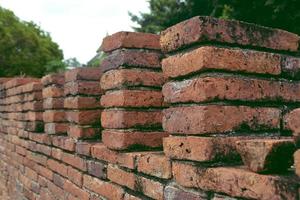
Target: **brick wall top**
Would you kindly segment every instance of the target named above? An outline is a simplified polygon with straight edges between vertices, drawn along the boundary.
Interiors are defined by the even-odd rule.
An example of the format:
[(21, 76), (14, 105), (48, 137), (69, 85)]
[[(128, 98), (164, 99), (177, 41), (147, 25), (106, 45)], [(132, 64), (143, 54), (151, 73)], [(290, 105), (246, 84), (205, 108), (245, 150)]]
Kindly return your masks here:
[(138, 48), (147, 49), (160, 50), (160, 46), (159, 41), (160, 36), (155, 34), (144, 33), (124, 32), (118, 32), (103, 39), (102, 45), (101, 46), (99, 50), (101, 50), (105, 52), (109, 52), (117, 49), (124, 48)]
[(246, 46), (266, 48), (275, 50), (296, 51), (299, 49), (299, 41), (300, 39), (298, 35), (282, 30), (269, 28), (249, 23), (231, 20), (218, 19), (210, 17), (198, 16), (182, 22), (174, 26), (169, 28), (162, 32), (160, 41), (163, 52), (169, 52), (177, 50), (196, 43), (201, 43), (214, 42), (241, 45)]

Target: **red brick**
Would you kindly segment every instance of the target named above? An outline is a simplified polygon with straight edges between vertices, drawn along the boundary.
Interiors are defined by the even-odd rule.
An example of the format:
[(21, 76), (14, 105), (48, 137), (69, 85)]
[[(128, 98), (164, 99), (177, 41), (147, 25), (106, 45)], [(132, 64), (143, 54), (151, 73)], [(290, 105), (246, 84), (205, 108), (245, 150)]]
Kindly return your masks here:
[(101, 98), (101, 105), (104, 107), (162, 107), (163, 105), (163, 97), (161, 91), (143, 90), (118, 90), (120, 91), (116, 91), (108, 92), (104, 95)]
[(43, 100), (43, 105), (44, 109), (63, 109), (64, 107), (64, 99), (62, 98), (47, 98)]
[(99, 179), (86, 175), (84, 175), (83, 178), (83, 186), (89, 190), (98, 194), (108, 199), (123, 199), (124, 194), (124, 190), (123, 188), (112, 183), (103, 181)]
[(7, 89), (15, 87), (26, 84), (32, 82), (39, 82), (40, 80), (36, 78), (16, 78), (12, 79), (6, 82), (5, 82), (4, 86), (5, 84), (5, 89)]
[(200, 137), (190, 136), (186, 137), (172, 136), (170, 137), (164, 138), (163, 142), (164, 150), (165, 155), (173, 159), (180, 160), (188, 160), (206, 162), (210, 161), (231, 160), (235, 160), (239, 158), (239, 155), (236, 149), (236, 141), (247, 139), (253, 139), (259, 137), (251, 136), (229, 136), (223, 137), (225, 136), (215, 137)]
[(37, 165), (37, 170), (38, 174), (51, 181), (53, 180), (53, 172), (47, 168), (40, 165)]
[(43, 111), (43, 102), (41, 101), (34, 101), (32, 102), (27, 102), (22, 105), (22, 111)]
[(201, 189), (207, 191), (212, 191), (226, 194), (230, 196), (254, 199), (268, 200), (269, 199), (297, 199), (297, 184), (298, 180), (293, 176), (263, 175), (258, 174), (239, 167), (211, 167), (213, 168), (198, 167), (191, 165), (177, 162), (173, 162), (172, 168), (175, 181), (180, 185), (184, 187)]
[[(164, 192), (164, 199), (170, 199), (179, 200), (183, 199), (190, 200), (206, 200), (208, 199), (208, 195), (204, 192), (200, 191), (191, 191), (185, 190), (181, 188), (170, 185), (171, 186), (166, 186)], [(233, 199), (227, 199), (230, 200), (235, 200)]]
[(74, 184), (67, 180), (67, 181), (64, 182), (64, 187), (63, 187), (66, 192), (68, 192), (76, 197), (81, 200), (89, 200), (90, 195), (89, 194), (89, 193), (82, 189), (78, 187)]
[(86, 161), (82, 158), (79, 157), (79, 156), (67, 153), (63, 153), (62, 160), (64, 162), (72, 166), (73, 166), (78, 169), (83, 171), (87, 171), (87, 165)]
[(67, 119), (70, 123), (71, 122), (82, 125), (88, 125), (99, 124), (101, 113), (103, 111), (99, 110), (84, 110), (80, 111), (69, 111), (66, 113)]
[(43, 87), (43, 85), (39, 82), (31, 82), (33, 83), (29, 83), (21, 86), (22, 88), (22, 93), (31, 93), (35, 91), (41, 91)]
[(160, 87), (164, 84), (165, 80), (163, 76), (162, 72), (157, 72), (139, 69), (119, 69), (117, 70), (112, 70), (105, 73), (103, 75), (100, 80), (100, 82), (101, 88), (105, 90), (118, 88), (136, 86)]
[(179, 107), (171, 108), (164, 110), (164, 114), (163, 123), (164, 130), (170, 133), (187, 134), (203, 134), (214, 133), (218, 134), (232, 131), (247, 130), (270, 130), (279, 129), (280, 125), (280, 117), (281, 113), (279, 109), (273, 108), (253, 108), (245, 106), (233, 106), (211, 105), (201, 106)]
[(295, 146), (292, 139), (256, 139), (254, 140), (245, 140), (237, 142), (237, 149), (241, 156), (245, 165), (253, 172), (280, 172), (285, 171), (292, 165), (293, 161), (293, 154), (295, 150)]
[(80, 187), (82, 186), (83, 179), (82, 172), (79, 171), (69, 166), (68, 167), (67, 172), (67, 176), (69, 180), (75, 184)]
[(50, 111), (45, 111), (43, 114), (43, 118), (44, 122), (48, 123), (57, 122), (62, 122), (66, 121), (65, 117), (66, 119), (65, 112), (63, 111), (58, 111), (48, 110)]
[(138, 158), (137, 165), (137, 169), (139, 172), (160, 178), (166, 179), (170, 179), (172, 176), (171, 166), (171, 162), (169, 158), (160, 153), (151, 153), (150, 151), (150, 153), (143, 155), (142, 155)]
[(100, 138), (101, 132), (100, 128), (96, 128), (89, 126), (84, 126), (70, 125), (68, 132), (68, 136), (72, 138), (81, 139), (94, 138), (98, 136), (98, 138)]
[(91, 142), (85, 141), (87, 142), (77, 142), (76, 145), (76, 153), (83, 155), (90, 156), (91, 154), (91, 149), (92, 145), (93, 145), (97, 142)]
[(28, 159), (32, 160), (37, 163), (42, 164), (40, 165), (46, 166), (47, 162), (47, 157), (43, 155), (32, 152), (28, 152), (27, 157)]
[(45, 133), (50, 134), (62, 134), (67, 133), (67, 131), (69, 127), (67, 123), (46, 123), (44, 128), (45, 132)]
[(56, 159), (59, 160), (61, 160), (62, 159), (63, 151), (60, 149), (52, 147), (51, 150), (51, 156)]
[(49, 156), (51, 156), (51, 147), (45, 145), (39, 144), (37, 144), (36, 147), (36, 151), (46, 155)]
[(51, 159), (48, 159), (47, 163), (47, 167), (53, 171), (61, 175), (66, 177), (67, 175), (67, 166), (64, 164), (63, 164)]
[(131, 67), (152, 68), (157, 69), (161, 68), (161, 64), (160, 63), (162, 55), (160, 53), (156, 52), (143, 51), (139, 50), (129, 49), (124, 49), (120, 50), (117, 50), (113, 52), (102, 61), (101, 66), (102, 71), (105, 72), (113, 69), (117, 69), (121, 67), (125, 67), (129, 66)]
[(264, 74), (279, 75), (281, 72), (281, 58), (279, 54), (268, 53), (249, 50), (233, 49), (205, 46), (206, 47), (201, 47), (184, 54), (178, 54), (167, 58), (162, 61), (162, 68), (165, 76), (176, 78), (174, 77), (184, 76), (192, 73), (199, 72), (211, 69), (218, 70), (222, 70), (244, 72)]
[(120, 185), (127, 187), (131, 189), (142, 193), (145, 195), (150, 197), (154, 199), (163, 199), (163, 192), (164, 188), (163, 184), (160, 183), (155, 181), (141, 176), (137, 176), (136, 174), (128, 172), (117, 167), (112, 165), (108, 165), (108, 179)]
[(101, 162), (96, 162), (98, 161), (89, 160), (91, 161), (87, 161), (87, 164), (88, 172), (91, 176), (92, 175), (101, 179), (106, 179), (107, 175), (107, 165)]
[(300, 178), (300, 150), (297, 150), (294, 154), (294, 162), (295, 172)]
[(56, 186), (56, 185), (49, 181), (47, 185), (49, 190), (53, 196), (55, 196), (54, 200), (55, 199), (64, 199), (66, 198), (66, 194), (64, 190)]
[(51, 84), (56, 85), (63, 85), (64, 83), (64, 74), (60, 73), (61, 74), (50, 74), (43, 77), (42, 77), (41, 81), (44, 86), (53, 85)]
[(124, 197), (124, 200), (142, 200), (142, 198), (134, 196), (130, 194), (126, 193)]
[(31, 169), (27, 167), (25, 167), (25, 176), (30, 179), (36, 182), (37, 182), (38, 178), (38, 176), (37, 172), (36, 172)]
[(62, 88), (55, 86), (49, 86), (43, 89), (43, 96), (44, 100), (46, 98), (53, 98), (60, 97), (64, 96), (64, 92), (63, 88)]
[(295, 109), (291, 111), (284, 115), (283, 120), (283, 128), (286, 130), (291, 130), (293, 134), (295, 141), (298, 146), (300, 145), (300, 109)]
[(100, 85), (99, 81), (78, 81), (76, 82), (70, 82), (65, 84), (64, 87), (64, 95), (98, 95), (102, 94), (102, 90), (100, 89)]
[(300, 84), (284, 81), (273, 81), (261, 79), (234, 77), (236, 76), (219, 76), (219, 77), (211, 75), (206, 77), (201, 77), (188, 80), (172, 82), (166, 83), (163, 88), (163, 93), (166, 102), (173, 103), (202, 102), (206, 102), (218, 100), (247, 101), (264, 101), (269, 103), (271, 101), (278, 102), (296, 102), (300, 101), (300, 94), (296, 91), (300, 91)]
[(99, 98), (93, 97), (85, 97), (77, 96), (75, 97), (67, 97), (64, 101), (64, 108), (69, 109), (85, 109), (94, 108), (98, 108), (100, 107), (100, 103)]
[(142, 146), (153, 147), (161, 147), (162, 145), (162, 137), (166, 137), (170, 134), (163, 132), (153, 132), (127, 131), (109, 130), (105, 130), (103, 131), (102, 132), (102, 140), (103, 142), (108, 148), (116, 150), (122, 150), (130, 148), (137, 145)]
[(299, 36), (282, 30), (269, 28), (253, 24), (231, 20), (220, 19), (204, 16), (198, 16), (182, 22), (163, 31), (161, 35), (160, 43), (163, 51), (168, 52), (183, 48), (196, 43), (217, 42), (242, 45), (247, 46), (260, 47), (278, 50), (297, 51), (299, 46)]
[(147, 33), (126, 32), (118, 32), (104, 38), (102, 44), (100, 48), (101, 51), (108, 52), (112, 51), (116, 49), (125, 48), (132, 48), (149, 49), (160, 50), (160, 42), (159, 44), (160, 37), (159, 35)]
[(54, 146), (61, 148), (65, 150), (74, 152), (75, 150), (76, 141), (74, 139), (66, 137), (67, 136), (56, 136), (52, 137), (52, 142)]
[(142, 127), (146, 128), (147, 127), (159, 127), (161, 126), (162, 116), (162, 112), (153, 110), (154, 111), (136, 111), (114, 110), (104, 110), (101, 115), (101, 123), (104, 128), (125, 128)]
[(69, 70), (65, 72), (65, 82), (71, 82), (79, 80), (95, 81), (99, 81), (102, 74), (100, 68), (74, 68), (76, 69)]
[(63, 189), (64, 183), (66, 180), (66, 179), (59, 175), (54, 173), (53, 176), (53, 183), (57, 186)]
[(39, 143), (50, 145), (51, 145), (51, 139), (49, 135), (45, 134), (33, 133), (29, 133), (29, 139), (35, 141)]

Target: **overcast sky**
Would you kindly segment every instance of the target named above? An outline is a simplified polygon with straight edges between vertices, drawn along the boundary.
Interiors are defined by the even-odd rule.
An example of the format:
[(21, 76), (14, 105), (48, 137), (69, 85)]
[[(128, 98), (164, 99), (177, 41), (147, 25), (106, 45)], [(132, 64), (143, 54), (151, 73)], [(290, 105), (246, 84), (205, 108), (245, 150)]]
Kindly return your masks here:
[(76, 57), (80, 62), (85, 63), (91, 59), (95, 55), (97, 50), (106, 34), (111, 34), (118, 31), (132, 31), (131, 27), (134, 25), (131, 21), (128, 15), (128, 11), (135, 13), (144, 12), (148, 12), (148, 4), (146, 0), (0, 0), (0, 5), (5, 8), (12, 10), (20, 19), (27, 21), (33, 21), (42, 27), (42, 29), (50, 33), (54, 41), (58, 43), (60, 47), (64, 52), (65, 59), (72, 57)]

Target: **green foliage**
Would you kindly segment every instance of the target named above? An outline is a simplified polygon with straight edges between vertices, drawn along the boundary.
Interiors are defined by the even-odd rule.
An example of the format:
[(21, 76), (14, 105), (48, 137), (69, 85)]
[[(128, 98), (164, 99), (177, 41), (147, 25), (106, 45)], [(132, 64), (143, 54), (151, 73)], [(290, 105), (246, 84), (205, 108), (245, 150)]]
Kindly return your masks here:
[(64, 62), (67, 68), (82, 67), (82, 64), (77, 60), (78, 59), (74, 57), (72, 58), (66, 59)]
[(150, 13), (142, 13), (136, 15), (129, 13), (133, 22), (136, 22), (139, 26), (134, 28), (135, 31), (157, 33), (177, 23), (190, 18), (194, 16), (201, 15), (213, 16), (214, 17), (240, 20), (260, 24), (266, 26), (283, 29), (300, 34), (300, 0), (148, 0), (150, 8)]
[(17, 76), (22, 74), (26, 76), (40, 77), (50, 72), (54, 72), (65, 69), (65, 65), (63, 62), (63, 54), (58, 45), (54, 42), (52, 40), (49, 33), (45, 32), (38, 26), (32, 22), (26, 22), (22, 21), (14, 15), (14, 13), (6, 9), (0, 7), (0, 77), (6, 77)]

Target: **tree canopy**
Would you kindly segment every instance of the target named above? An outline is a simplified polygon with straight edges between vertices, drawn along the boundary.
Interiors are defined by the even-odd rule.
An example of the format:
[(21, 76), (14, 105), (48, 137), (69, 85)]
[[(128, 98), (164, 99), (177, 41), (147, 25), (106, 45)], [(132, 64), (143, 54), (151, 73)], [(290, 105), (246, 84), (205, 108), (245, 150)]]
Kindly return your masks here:
[(53, 42), (49, 34), (41, 29), (40, 27), (32, 22), (24, 22), (14, 15), (14, 13), (6, 9), (0, 7), (0, 77), (8, 77), (21, 75), (39, 77), (51, 72), (56, 72), (65, 68), (65, 64), (63, 62), (63, 52), (59, 48), (58, 44)]
[(300, 34), (300, 0), (148, 0), (150, 11), (149, 13), (141, 13), (137, 15), (129, 13), (133, 22), (137, 23), (139, 27), (134, 27), (134, 31), (157, 33), (173, 25), (182, 21), (198, 15), (204, 15), (222, 18), (235, 19), (271, 27), (283, 29), (295, 33)]

